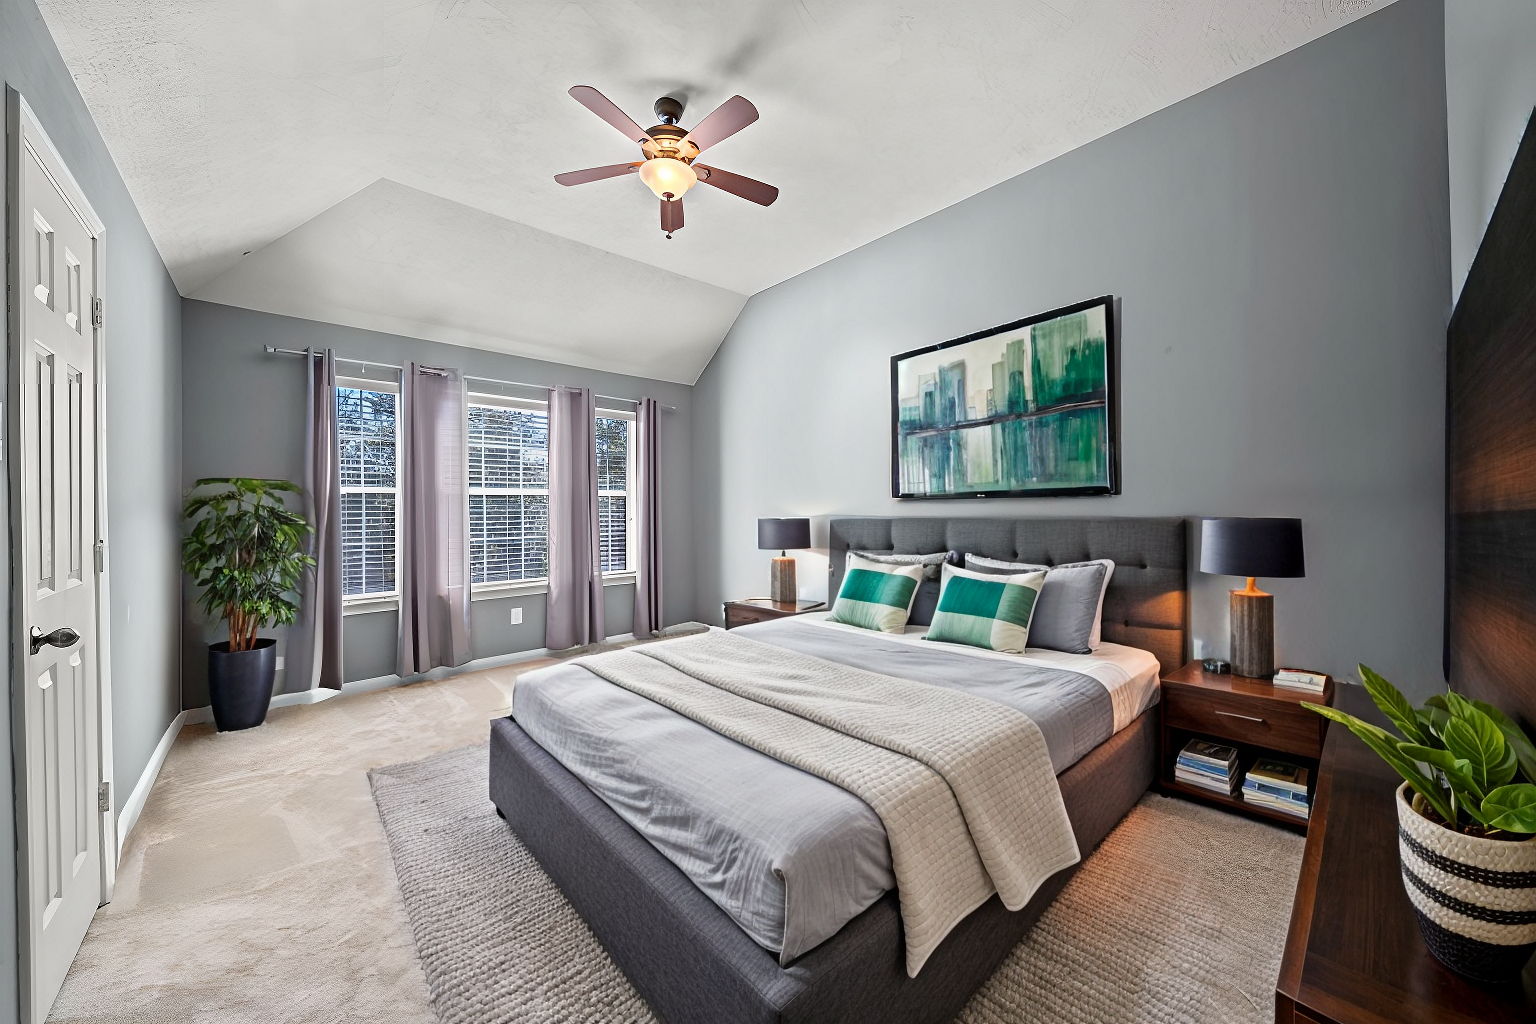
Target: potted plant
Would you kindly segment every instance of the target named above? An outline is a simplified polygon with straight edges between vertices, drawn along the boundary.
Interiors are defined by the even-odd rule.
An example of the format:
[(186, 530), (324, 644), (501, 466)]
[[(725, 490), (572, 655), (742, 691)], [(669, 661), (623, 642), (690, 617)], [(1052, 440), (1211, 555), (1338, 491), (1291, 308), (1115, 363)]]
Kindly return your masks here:
[(1449, 692), (1429, 698), (1419, 709), (1380, 675), (1361, 664), (1358, 671), (1370, 697), (1397, 732), (1384, 729), (1333, 708), (1307, 703), (1308, 708), (1348, 728), (1406, 780), (1397, 790), (1400, 865), (1405, 888), (1430, 951), (1449, 968), (1473, 980), (1498, 983), (1517, 977), (1536, 946), (1536, 747), (1518, 724), (1494, 706)]
[(210, 645), (208, 668), (210, 703), (220, 732), (262, 725), (271, 699), (276, 665), (276, 639), (257, 635), (266, 626), (292, 624), (299, 608), (294, 594), (306, 569), (315, 563), (305, 552), (306, 539), (313, 529), (304, 516), (286, 507), (284, 496), (301, 492), (299, 486), (287, 481), (235, 477), (198, 479), (182, 511), (191, 525), (183, 544), (183, 566), (202, 590), (200, 606), (208, 616), (226, 621), (229, 639)]

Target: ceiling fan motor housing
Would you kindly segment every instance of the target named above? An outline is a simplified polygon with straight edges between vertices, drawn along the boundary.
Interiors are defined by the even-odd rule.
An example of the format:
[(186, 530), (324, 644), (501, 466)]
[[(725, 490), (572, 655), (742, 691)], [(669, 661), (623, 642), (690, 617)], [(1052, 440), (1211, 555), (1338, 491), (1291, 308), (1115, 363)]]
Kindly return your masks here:
[(674, 125), (679, 122), (684, 110), (684, 105), (682, 101), (674, 97), (664, 96), (656, 100), (653, 108), (655, 115), (663, 125)]

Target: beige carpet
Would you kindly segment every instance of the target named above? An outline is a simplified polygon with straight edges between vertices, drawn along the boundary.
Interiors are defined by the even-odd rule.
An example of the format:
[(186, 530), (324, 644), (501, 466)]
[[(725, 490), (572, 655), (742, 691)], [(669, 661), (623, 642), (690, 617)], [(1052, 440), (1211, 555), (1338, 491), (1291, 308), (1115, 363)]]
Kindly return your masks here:
[(98, 912), (49, 1020), (101, 1024), (343, 1024), (430, 1024), (434, 1020), (365, 772), (372, 768), (486, 741), (489, 719), (506, 714), (512, 678), (544, 661), (281, 709), (262, 728), (221, 735), (208, 726), (189, 726), (173, 748), (138, 825), (129, 837), (114, 902)]
[[(1097, 850), (1025, 940), (962, 1012), (959, 1024), (1262, 1024), (1272, 1019), (1273, 990), (1303, 844), (1297, 835), (1187, 802), (1148, 795)], [(438, 1018), (446, 1024), (539, 1024), (572, 1021), (608, 1024), (654, 1020), (574, 911), (485, 799), (486, 750), (478, 746), (373, 772), (374, 793), (391, 843), (404, 899)]]

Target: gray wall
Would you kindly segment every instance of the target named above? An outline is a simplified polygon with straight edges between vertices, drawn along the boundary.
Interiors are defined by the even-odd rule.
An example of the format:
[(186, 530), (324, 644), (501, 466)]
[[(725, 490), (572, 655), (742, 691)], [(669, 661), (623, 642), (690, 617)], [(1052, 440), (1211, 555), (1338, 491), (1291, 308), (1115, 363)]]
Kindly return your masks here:
[[(178, 530), (180, 410), (180, 301), (109, 154), (32, 0), (0, 0), (0, 79), (25, 96), (106, 226), (107, 445), (112, 584), (111, 592), (114, 771), (120, 804), (138, 781), (157, 742), (180, 708), (178, 681)], [(10, 885), (0, 885), (0, 1021), (13, 1019), (16, 1012), (15, 895)], [(0, 813), (0, 878), (14, 877), (12, 813)], [(0, 758), (0, 792), (12, 793), (11, 764)], [(0, 729), (9, 734), (9, 703), (0, 702)]]
[[(803, 514), (1006, 515), (1296, 515), (1305, 520), (1309, 578), (1277, 581), (1277, 652), (1284, 661), (1345, 673), (1362, 659), (1418, 693), (1441, 681), (1444, 330), (1448, 306), (1443, 20), (1439, 2), (1403, 0), (1319, 40), (753, 297), (696, 387), (695, 516), (701, 551), (698, 613), (718, 622), (721, 599), (763, 592), (768, 564), (753, 542), (754, 516)], [(1117, 497), (900, 503), (889, 498), (889, 356), (1106, 292), (1120, 298), (1123, 495)], [(1227, 652), (1226, 590), (1240, 581), (1196, 575), (1192, 606), (1197, 650)], [(825, 553), (801, 557), (801, 584), (808, 597), (824, 592)]]
[[(201, 476), (250, 475), (302, 480), (304, 383), (301, 359), (265, 355), (266, 343), (286, 348), (332, 347), (341, 355), (399, 364), (410, 360), (457, 367), (473, 375), (545, 385), (589, 386), (601, 394), (624, 398), (653, 397), (677, 410), (663, 413), (664, 597), (667, 623), (689, 619), (694, 606), (690, 452), (692, 388), (685, 386), (191, 300), (183, 300), (184, 345), (183, 480), (188, 485)], [(477, 659), (543, 648), (544, 596), (530, 595), (472, 602), (472, 653)], [(348, 681), (392, 675), (395, 662), (396, 612), (347, 615), (344, 625), (344, 674)], [(189, 604), (183, 665), (185, 707), (206, 705), (205, 643), (218, 637), (217, 627), (202, 623)], [(630, 632), (634, 586), (605, 587), (607, 626), (611, 635)], [(524, 608), (524, 622), (512, 627), (509, 612), (515, 605)], [(280, 680), (281, 689), (302, 689)]]
[(1458, 296), (1507, 175), (1522, 134), (1536, 104), (1536, 4), (1529, 0), (1453, 0), (1445, 5), (1446, 90), (1447, 96), (1452, 280), (1453, 297)]

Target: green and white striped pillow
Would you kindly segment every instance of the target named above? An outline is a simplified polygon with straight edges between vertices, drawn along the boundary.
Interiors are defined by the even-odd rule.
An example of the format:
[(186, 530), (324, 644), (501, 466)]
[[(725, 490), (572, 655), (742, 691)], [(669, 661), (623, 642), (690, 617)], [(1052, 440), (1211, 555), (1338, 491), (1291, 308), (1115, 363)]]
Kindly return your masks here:
[(1023, 653), (1027, 645), (1030, 622), (1047, 575), (1044, 570), (1010, 575), (988, 574), (970, 571), (945, 564), (940, 597), (926, 639), (935, 641), (957, 643), (1008, 653)]
[(876, 562), (850, 553), (847, 557), (846, 572), (828, 620), (867, 629), (899, 633), (905, 628), (924, 568), (921, 564), (903, 565)]

